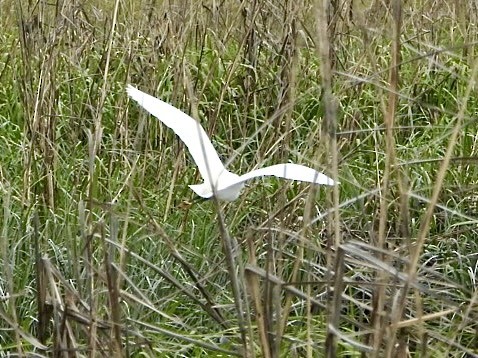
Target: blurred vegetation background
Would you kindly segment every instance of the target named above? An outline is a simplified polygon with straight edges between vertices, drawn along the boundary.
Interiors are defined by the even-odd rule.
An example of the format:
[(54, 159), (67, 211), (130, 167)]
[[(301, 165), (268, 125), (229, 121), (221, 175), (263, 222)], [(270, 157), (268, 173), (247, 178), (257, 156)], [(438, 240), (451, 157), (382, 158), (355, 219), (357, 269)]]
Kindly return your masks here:
[[(478, 269), (478, 139), (476, 86), (478, 9), (476, 2), (418, 0), (226, 1), (204, 0), (187, 1), (35, 1), (4, 0), (0, 2), (0, 204), (0, 355), (73, 357), (90, 356), (399, 357), (474, 357), (478, 355), (477, 273)], [(129, 83), (172, 104), (201, 121), (228, 168), (240, 174), (262, 165), (291, 161), (309, 165), (338, 179), (341, 184), (333, 189), (271, 179), (253, 181), (235, 203), (198, 202), (187, 186), (201, 180), (186, 149), (173, 133), (126, 98), (125, 87)]]

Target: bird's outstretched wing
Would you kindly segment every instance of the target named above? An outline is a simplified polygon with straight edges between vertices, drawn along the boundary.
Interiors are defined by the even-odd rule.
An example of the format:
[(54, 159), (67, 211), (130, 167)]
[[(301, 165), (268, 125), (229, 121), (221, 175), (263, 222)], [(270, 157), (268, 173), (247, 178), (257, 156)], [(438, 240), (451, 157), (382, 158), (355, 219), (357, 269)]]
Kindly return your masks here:
[(127, 91), (128, 95), (147, 111), (158, 119), (168, 127), (172, 129), (185, 144), (199, 169), (204, 180), (208, 182), (213, 182), (225, 169), (225, 168), (210, 140), (207, 134), (200, 123), (178, 109), (129, 85), (128, 84)]
[(286, 179), (325, 185), (334, 185), (337, 183), (327, 176), (311, 168), (302, 165), (290, 163), (278, 164), (254, 170), (239, 177), (237, 182), (244, 182), (255, 177), (266, 176), (273, 176)]

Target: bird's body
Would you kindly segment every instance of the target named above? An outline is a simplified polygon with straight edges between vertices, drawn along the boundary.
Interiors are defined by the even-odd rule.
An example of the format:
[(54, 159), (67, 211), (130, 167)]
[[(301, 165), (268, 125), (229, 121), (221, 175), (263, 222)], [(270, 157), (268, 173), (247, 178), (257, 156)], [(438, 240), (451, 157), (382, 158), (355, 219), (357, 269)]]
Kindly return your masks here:
[(228, 171), (224, 166), (205, 131), (198, 122), (178, 109), (129, 85), (126, 90), (129, 96), (150, 113), (175, 132), (185, 144), (197, 165), (203, 179), (203, 184), (188, 185), (196, 194), (204, 198), (210, 198), (215, 195), (218, 200), (233, 201), (237, 199), (247, 180), (261, 176), (274, 176), (287, 179), (326, 185), (335, 185), (334, 181), (325, 175), (305, 166), (291, 163), (279, 164), (254, 170), (241, 176)]
[(229, 171), (225, 170), (220, 176), (217, 181), (218, 184), (215, 186), (206, 181), (202, 184), (190, 185), (188, 186), (199, 196), (205, 198), (210, 198), (215, 195), (218, 200), (233, 201), (237, 199), (239, 195), (245, 184), (245, 181), (239, 181), (240, 176)]

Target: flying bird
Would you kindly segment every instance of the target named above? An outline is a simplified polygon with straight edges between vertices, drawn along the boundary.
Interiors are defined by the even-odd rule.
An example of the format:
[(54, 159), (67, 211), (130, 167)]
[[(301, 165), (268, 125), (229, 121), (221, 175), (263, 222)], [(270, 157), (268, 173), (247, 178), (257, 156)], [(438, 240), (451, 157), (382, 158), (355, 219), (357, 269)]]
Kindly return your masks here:
[(171, 105), (128, 85), (126, 90), (128, 95), (147, 111), (172, 130), (184, 142), (197, 166), (204, 181), (202, 184), (188, 185), (199, 197), (210, 198), (214, 196), (219, 200), (232, 201), (237, 199), (247, 180), (257, 177), (266, 176), (273, 176), (286, 179), (325, 185), (333, 185), (337, 183), (327, 176), (311, 168), (302, 165), (290, 163), (278, 164), (254, 170), (240, 176), (227, 170), (221, 161), (207, 134), (199, 122)]

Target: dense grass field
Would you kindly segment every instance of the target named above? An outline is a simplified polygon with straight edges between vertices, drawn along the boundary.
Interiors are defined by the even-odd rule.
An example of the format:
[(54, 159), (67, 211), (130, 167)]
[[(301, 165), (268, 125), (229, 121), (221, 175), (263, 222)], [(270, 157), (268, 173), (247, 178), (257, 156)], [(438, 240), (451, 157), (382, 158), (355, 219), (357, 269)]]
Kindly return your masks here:
[[(392, 0), (281, 1), (96, 1), (36, 1), (5, 0), (0, 2), (0, 235), (0, 355), (72, 357), (92, 356), (173, 357), (478, 357), (478, 180), (477, 5), (471, 1)], [(129, 83), (178, 107), (200, 121), (229, 169), (238, 173), (281, 162), (294, 162), (310, 166), (340, 181), (337, 187), (323, 187), (268, 178), (251, 181), (236, 202), (199, 201), (187, 185), (202, 182), (190, 155), (175, 134), (127, 98), (125, 88)]]

